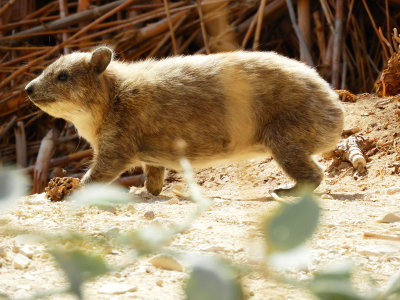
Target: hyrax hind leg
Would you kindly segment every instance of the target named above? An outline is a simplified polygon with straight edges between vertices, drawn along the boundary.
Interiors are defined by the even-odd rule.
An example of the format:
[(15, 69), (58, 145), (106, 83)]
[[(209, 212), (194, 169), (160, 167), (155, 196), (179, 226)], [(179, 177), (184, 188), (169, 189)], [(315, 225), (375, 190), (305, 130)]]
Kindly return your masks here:
[(322, 172), (318, 165), (315, 163), (310, 154), (301, 149), (301, 145), (297, 146), (293, 145), (286, 145), (279, 150), (275, 149), (272, 149), (272, 153), (274, 158), (284, 171), (288, 175), (296, 181), (296, 183), (293, 187), (285, 189), (286, 188), (281, 188), (274, 191), (278, 196), (300, 196), (305, 189), (309, 190), (313, 190), (318, 187), (323, 178)]
[(156, 196), (160, 194), (163, 186), (165, 169), (164, 167), (157, 167), (149, 165), (145, 165), (144, 167), (144, 171), (146, 176), (145, 185), (147, 191)]

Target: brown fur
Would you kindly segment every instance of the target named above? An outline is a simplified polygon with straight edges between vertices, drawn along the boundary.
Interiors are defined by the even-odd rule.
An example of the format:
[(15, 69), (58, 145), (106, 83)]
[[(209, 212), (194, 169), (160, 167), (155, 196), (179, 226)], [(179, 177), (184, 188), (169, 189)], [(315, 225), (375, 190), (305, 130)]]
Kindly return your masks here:
[(112, 51), (104, 46), (91, 53), (78, 52), (61, 57), (26, 87), (30, 99), (39, 107), (50, 114), (73, 122), (79, 133), (91, 143), (95, 154), (93, 165), (83, 179), (85, 183), (96, 181), (111, 182), (127, 169), (140, 163), (145, 163), (146, 187), (152, 194), (160, 194), (162, 187), (165, 167), (179, 170), (179, 159), (182, 153), (176, 146), (178, 140), (185, 140), (184, 154), (195, 167), (205, 167), (221, 162), (271, 154), (289, 176), (296, 180), (296, 186), (289, 190), (278, 190), (281, 194), (298, 192), (299, 187), (306, 184), (317, 187), (322, 179), (322, 173), (310, 156), (331, 149), (339, 139), (343, 124), (343, 112), (337, 96), (316, 71), (299, 62), (271, 52), (236, 52), (168, 58), (160, 61), (148, 60), (128, 64), (112, 59)]

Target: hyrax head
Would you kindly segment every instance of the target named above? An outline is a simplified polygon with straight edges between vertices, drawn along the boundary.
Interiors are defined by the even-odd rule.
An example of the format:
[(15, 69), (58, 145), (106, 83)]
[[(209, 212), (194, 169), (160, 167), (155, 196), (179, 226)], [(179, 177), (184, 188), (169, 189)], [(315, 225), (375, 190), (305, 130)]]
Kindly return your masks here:
[(70, 120), (72, 115), (88, 112), (89, 108), (99, 104), (104, 97), (104, 92), (101, 91), (101, 75), (106, 69), (112, 59), (113, 55), (112, 50), (106, 47), (101, 47), (96, 49), (91, 53), (76, 52), (62, 56), (44, 70), (41, 75), (26, 85), (25, 90), (32, 102), (41, 109), (53, 116), (63, 118)]

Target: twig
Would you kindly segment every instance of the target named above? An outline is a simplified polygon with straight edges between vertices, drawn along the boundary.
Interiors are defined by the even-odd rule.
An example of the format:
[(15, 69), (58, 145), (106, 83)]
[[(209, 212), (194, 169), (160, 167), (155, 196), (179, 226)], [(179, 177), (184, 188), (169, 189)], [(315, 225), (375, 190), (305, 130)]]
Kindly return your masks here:
[(15, 131), (15, 138), (16, 144), (15, 142), (16, 148), (16, 158), (17, 166), (23, 168), (27, 166), (27, 145), (24, 124), (22, 121), (18, 121), (17, 124)]
[(55, 141), (56, 135), (54, 131), (50, 130), (43, 139), (41, 143), (37, 159), (35, 165), (34, 169), (33, 182), (33, 193), (42, 193), (47, 184), (47, 180), (50, 164), (50, 160), (54, 152)]
[(244, 49), (246, 46), (250, 37), (253, 32), (256, 25), (257, 17), (257, 15), (254, 15), (252, 18), (250, 25), (247, 30), (245, 35), (242, 41), (241, 47)]
[(7, 132), (15, 125), (17, 120), (17, 116), (15, 115), (14, 115), (7, 124), (4, 128), (0, 134), (0, 140), (4, 137)]
[(370, 10), (365, 0), (362, 0), (364, 6), (366, 10), (372, 25), (374, 30), (376, 33), (381, 44), (384, 56), (384, 60), (387, 61), (389, 58), (389, 54), (388, 56), (387, 50), (383, 41), (381, 38), (380, 34)]
[(17, 1), (15, 0), (9, 0), (4, 6), (0, 8), (0, 16), (1, 16)]
[(319, 52), (322, 62), (325, 57), (326, 53), (326, 44), (324, 30), (323, 26), (321, 22), (320, 15), (319, 11), (315, 11), (313, 14), (313, 16), (315, 27), (315, 31), (317, 38), (317, 42), (319, 50)]
[(334, 33), (333, 17), (332, 13), (330, 12), (328, 2), (327, 4), (326, 0), (320, 0), (320, 3), (326, 19), (328, 23), (328, 25), (332, 34)]
[[(66, 4), (66, 0), (59, 0), (60, 14), (61, 19), (65, 19), (68, 14), (68, 9)], [(68, 39), (68, 35), (65, 31), (63, 34), (62, 32), (62, 40), (64, 41)], [(70, 52), (69, 48), (65, 47), (64, 50), (64, 54), (66, 54), (70, 53)]]
[(333, 89), (339, 89), (340, 65), (340, 60), (342, 52), (342, 43), (343, 21), (343, 0), (336, 0), (336, 12), (335, 25), (334, 42), (333, 46), (332, 65), (332, 81), (331, 81)]
[(210, 54), (211, 52), (209, 47), (207, 35), (204, 22), (203, 14), (202, 12), (200, 0), (196, 0), (196, 3), (199, 16), (200, 20), (201, 29), (204, 45), (207, 54)]
[[(183, 14), (181, 19), (175, 24), (172, 31), (171, 31), (166, 35), (164, 37), (157, 45), (147, 56), (148, 57), (152, 57), (165, 43), (170, 37), (173, 31), (175, 31), (182, 23), (186, 18), (187, 14)], [(180, 53), (177, 49), (175, 50), (174, 48), (174, 54), (176, 55)]]
[[(51, 159), (49, 164), (49, 168), (51, 168), (57, 166), (63, 166), (73, 161), (79, 160), (83, 158), (90, 157), (93, 153), (94, 152), (91, 149), (85, 150), (79, 152), (56, 158)], [(34, 170), (35, 166), (30, 166), (22, 170), (27, 173), (32, 173)]]
[(399, 37), (397, 28), (393, 28), (393, 33), (392, 40), (394, 47), (394, 49), (396, 52), (399, 51), (399, 41), (397, 40)]
[[(305, 43), (308, 49), (312, 48), (311, 47), (310, 23), (310, 0), (300, 0), (297, 2), (298, 18), (298, 23), (300, 31), (301, 32), (303, 37), (304, 37)], [(305, 54), (302, 48), (300, 46), (300, 60), (302, 61), (306, 61)]]
[(383, 240), (396, 241), (400, 241), (400, 236), (390, 236), (378, 234), (365, 232), (363, 236), (366, 239), (378, 239)]
[(287, 6), (289, 11), (289, 15), (294, 29), (300, 44), (301, 49), (304, 53), (306, 61), (311, 67), (315, 67), (310, 53), (303, 36), (301, 33), (296, 21), (295, 10), (294, 12), (293, 4), (291, 0), (286, 0)]
[[(69, 26), (78, 24), (82, 22), (87, 21), (96, 17), (98, 17), (107, 12), (117, 7), (122, 4), (126, 4), (124, 0), (119, 0), (106, 4), (102, 6), (76, 13), (46, 24), (34, 27), (14, 34), (14, 37), (40, 32), (45, 32), (51, 30), (65, 29)], [(130, 4), (134, 0), (129, 0)]]
[(265, 5), (266, 5), (266, 0), (261, 0), (261, 1), (257, 14), (257, 24), (255, 33), (254, 38), (253, 46), (253, 50), (258, 50), (259, 48), (259, 42), (262, 25), (263, 18)]
[(171, 40), (175, 56), (176, 55), (178, 54), (177, 48), (174, 31), (175, 29), (172, 24), (171, 17), (170, 18), (170, 13), (167, 0), (164, 0), (164, 5), (168, 21), (168, 25), (169, 27)]
[(38, 58), (37, 58), (19, 69), (3, 80), (0, 84), (0, 88), (11, 82), (16, 76), (24, 72), (31, 67), (42, 61), (53, 54), (67, 44), (79, 36), (83, 34), (99, 23), (108, 18), (125, 7), (130, 5), (134, 0), (127, 0), (117, 7), (113, 9), (109, 12), (103, 15), (97, 19), (80, 30), (72, 36), (65, 41), (61, 43), (56, 46), (51, 50), (45, 54)]

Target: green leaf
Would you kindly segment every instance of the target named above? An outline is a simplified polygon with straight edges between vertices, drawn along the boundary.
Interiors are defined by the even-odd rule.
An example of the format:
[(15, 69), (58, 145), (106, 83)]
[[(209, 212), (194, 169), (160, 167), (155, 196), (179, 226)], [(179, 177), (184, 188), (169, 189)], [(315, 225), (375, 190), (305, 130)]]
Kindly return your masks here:
[(13, 299), (12, 298), (6, 294), (2, 293), (0, 293), (0, 299), (9, 300)]
[(237, 300), (244, 299), (242, 288), (237, 279), (237, 273), (234, 268), (225, 262), (214, 258), (200, 258), (193, 266), (188, 280), (185, 287), (186, 299), (191, 300)]
[(139, 255), (142, 255), (154, 252), (158, 252), (162, 247), (169, 243), (173, 235), (173, 232), (164, 229), (158, 226), (148, 226), (138, 231), (131, 232), (125, 235), (120, 235), (120, 241), (124, 244), (129, 246), (133, 248), (139, 252)]
[(198, 214), (206, 210), (210, 207), (211, 203), (211, 202), (208, 198), (203, 196), (200, 188), (196, 183), (194, 179), (193, 170), (189, 161), (185, 158), (181, 158), (180, 160), (180, 164), (184, 172), (183, 175), (189, 189), (189, 196), (190, 200), (198, 204), (199, 205), (199, 209)]
[(358, 294), (354, 289), (351, 282), (351, 269), (350, 265), (346, 264), (339, 264), (333, 268), (330, 268), (315, 275), (309, 284), (308, 287), (312, 293), (316, 295), (319, 299), (326, 300), (351, 300), (372, 299), (370, 298), (364, 297)]
[(16, 200), (21, 197), (27, 195), (28, 189), (28, 181), (24, 175), (19, 171), (14, 170), (6, 168), (0, 168), (0, 209), (3, 209), (12, 205), (16, 203)]
[(79, 250), (67, 250), (55, 249), (50, 251), (50, 252), (65, 273), (69, 281), (70, 285), (70, 291), (76, 295), (80, 299), (82, 299), (82, 295), (81, 286), (85, 281), (90, 279), (101, 275), (106, 273), (111, 270), (108, 266), (100, 256), (83, 252)]
[(297, 203), (284, 203), (277, 212), (266, 221), (263, 227), (263, 231), (265, 235), (269, 253), (287, 251), (296, 247), (303, 243), (308, 238), (312, 235), (315, 230), (318, 223), (320, 210), (318, 205), (311, 193), (306, 193)]
[(400, 274), (397, 274), (391, 278), (388, 283), (388, 287), (386, 289), (383, 293), (383, 295), (381, 298), (381, 299), (385, 299), (392, 295), (395, 295), (400, 296)]
[(100, 209), (109, 211), (113, 211), (117, 205), (125, 205), (131, 203), (133, 199), (129, 193), (124, 188), (117, 186), (106, 186), (102, 184), (91, 184), (82, 189), (78, 190), (77, 192), (72, 194), (71, 199), (75, 205), (79, 206), (94, 206)]

